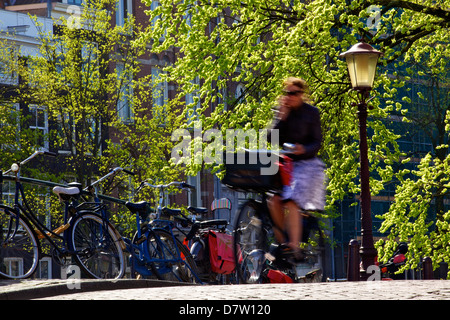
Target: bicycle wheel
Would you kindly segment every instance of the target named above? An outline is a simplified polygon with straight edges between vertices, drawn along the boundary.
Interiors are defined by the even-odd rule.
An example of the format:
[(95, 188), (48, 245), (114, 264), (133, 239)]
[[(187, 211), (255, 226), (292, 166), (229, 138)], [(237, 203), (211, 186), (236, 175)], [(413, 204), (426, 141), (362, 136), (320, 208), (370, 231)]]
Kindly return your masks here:
[(0, 277), (8, 279), (23, 279), (31, 277), (35, 271), (39, 261), (40, 251), (40, 247), (32, 228), (28, 221), (19, 216), (18, 221), (14, 209), (0, 205)]
[(117, 279), (123, 277), (125, 270), (125, 263), (124, 254), (120, 244), (120, 237), (111, 224), (106, 222), (97, 214), (90, 212), (84, 212), (75, 217), (71, 222), (69, 242), (69, 248), (73, 253), (76, 263), (86, 274), (89, 278), (104, 279)]
[(155, 271), (159, 279), (165, 280), (196, 283), (199, 282), (197, 267), (193, 258), (186, 246), (185, 246), (177, 239), (172, 237), (171, 233), (162, 229), (151, 229), (147, 235), (147, 243), (148, 253), (153, 261), (152, 263)]
[(261, 280), (261, 273), (264, 261), (264, 253), (268, 251), (269, 243), (267, 234), (271, 227), (267, 225), (267, 221), (265, 217), (265, 211), (262, 204), (253, 200), (248, 200), (241, 208), (235, 220), (233, 235), (234, 247), (234, 252), (238, 281), (242, 283), (259, 283)]

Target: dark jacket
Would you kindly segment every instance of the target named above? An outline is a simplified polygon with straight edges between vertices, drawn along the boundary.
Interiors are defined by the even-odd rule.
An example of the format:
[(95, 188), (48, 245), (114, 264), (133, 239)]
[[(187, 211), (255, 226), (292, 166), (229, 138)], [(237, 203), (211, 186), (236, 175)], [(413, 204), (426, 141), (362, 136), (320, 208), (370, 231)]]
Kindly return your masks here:
[(293, 160), (303, 160), (312, 158), (316, 156), (321, 147), (322, 139), (322, 134), (319, 110), (315, 107), (304, 102), (301, 107), (291, 110), (286, 120), (282, 121), (277, 119), (275, 120), (271, 130), (278, 129), (279, 131), (280, 147), (285, 143), (298, 143), (303, 145), (306, 150), (306, 154), (292, 156)]

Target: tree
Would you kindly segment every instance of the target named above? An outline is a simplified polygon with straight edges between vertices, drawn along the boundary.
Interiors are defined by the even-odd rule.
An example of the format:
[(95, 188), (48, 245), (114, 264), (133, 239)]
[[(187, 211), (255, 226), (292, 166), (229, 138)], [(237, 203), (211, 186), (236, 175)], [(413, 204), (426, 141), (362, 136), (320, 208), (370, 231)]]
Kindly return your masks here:
[[(408, 262), (402, 270), (409, 268), (416, 268), (424, 257), (428, 256), (432, 257), (433, 264), (436, 269), (440, 262), (450, 263), (450, 256), (448, 250), (449, 209), (446, 203), (449, 196), (448, 186), (449, 164), (449, 118), (450, 98), (449, 65), (443, 70), (434, 70), (425, 64), (416, 67), (416, 73), (423, 83), (423, 90), (417, 92), (419, 104), (407, 114), (410, 127), (409, 135), (425, 135), (431, 143), (431, 150), (420, 161), (418, 167), (409, 173), (397, 188), (394, 202), (387, 213), (380, 217), (384, 220), (380, 231), (389, 232), (387, 240), (379, 242), (379, 250), (380, 256), (386, 258), (391, 255), (399, 241), (407, 241), (409, 245)], [(410, 154), (410, 158), (417, 157), (417, 154)]]
[[(193, 1), (180, 1), (174, 6), (172, 1), (160, 0), (159, 6), (149, 13), (149, 20), (154, 22), (136, 43), (152, 43), (152, 50), (158, 52), (175, 46), (180, 51), (176, 65), (167, 67), (167, 79), (177, 82), (179, 89), (178, 97), (170, 104), (185, 109), (179, 120), (185, 127), (191, 126), (186, 115), (196, 114), (204, 131), (214, 127), (220, 130), (243, 128), (264, 128), (269, 124), (282, 79), (288, 76), (300, 76), (309, 83), (312, 99), (320, 110), (324, 129), (324, 144), (321, 155), (327, 163), (329, 208), (347, 193), (359, 193), (359, 185), (354, 181), (358, 174), (358, 132), (355, 107), (351, 104), (358, 99), (350, 89), (345, 63), (338, 55), (360, 40), (368, 42), (384, 53), (374, 87), (368, 126), (373, 132), (369, 140), (369, 159), (373, 175), (371, 182), (372, 194), (376, 194), (395, 176), (406, 188), (411, 182), (402, 178), (408, 170), (394, 170), (394, 165), (400, 166), (405, 163), (397, 142), (399, 135), (389, 126), (400, 119), (407, 119), (409, 100), (398, 94), (411, 78), (410, 74), (400, 75), (397, 71), (414, 63), (422, 63), (436, 74), (448, 69), (450, 11), (449, 1), (364, 1), (327, 0), (315, 1)], [(226, 90), (231, 82), (242, 84), (245, 88), (237, 99), (231, 99)], [(198, 100), (185, 107), (182, 103), (184, 97), (195, 92)], [(393, 246), (391, 242), (381, 254), (384, 259)], [(198, 166), (188, 164), (187, 172), (198, 170)]]
[[(59, 182), (63, 181), (70, 182), (76, 180), (85, 186), (115, 166), (126, 167), (137, 173), (133, 180), (123, 176), (103, 182), (100, 191), (106, 194), (112, 194), (123, 199), (128, 199), (136, 184), (149, 178), (167, 181), (177, 174), (177, 170), (165, 169), (171, 151), (163, 145), (167, 139), (170, 143), (170, 134), (164, 135), (164, 130), (171, 132), (169, 115), (155, 119), (151, 106), (151, 101), (156, 93), (152, 86), (152, 79), (143, 72), (138, 59), (148, 53), (146, 46), (131, 46), (130, 42), (134, 39), (142, 27), (136, 23), (131, 15), (125, 18), (122, 24), (116, 25), (114, 17), (116, 2), (106, 0), (85, 3), (74, 15), (53, 21), (53, 30), (47, 31), (36, 16), (32, 18), (39, 31), (39, 54), (20, 57), (21, 67), (13, 70), (20, 75), (21, 81), (15, 84), (13, 96), (8, 97), (8, 105), (1, 104), (2, 133), (0, 143), (6, 156), (6, 147), (11, 146), (11, 158), (2, 157), (8, 167), (13, 160), (22, 159), (37, 148), (48, 148), (52, 151), (59, 151), (57, 171), (43, 169), (40, 165), (37, 170), (24, 172), (28, 176)], [(34, 117), (30, 109), (37, 110), (48, 120), (48, 130), (41, 132), (30, 129), (30, 121)], [(127, 221), (129, 217), (119, 212), (113, 219)], [(16, 102), (21, 104), (21, 108), (12, 109)], [(18, 60), (5, 59), (10, 64)], [(18, 141), (17, 135), (24, 135), (29, 133)], [(148, 192), (139, 196), (147, 199)], [(9, 56), (1, 54), (2, 60)]]
[[(67, 170), (66, 175), (70, 173), (80, 182), (85, 185), (102, 169), (113, 165), (114, 160), (102, 155), (107, 151), (110, 129), (114, 124), (130, 120), (130, 112), (125, 116), (121, 109), (124, 105), (123, 101), (132, 101), (133, 89), (136, 85), (133, 76), (138, 70), (137, 58), (143, 49), (129, 46), (129, 42), (137, 28), (130, 17), (123, 26), (112, 26), (112, 11), (107, 10), (115, 4), (107, 1), (97, 1), (86, 4), (79, 15), (54, 21), (54, 32), (45, 32), (35, 18), (35, 22), (40, 30), (40, 45), (39, 55), (27, 57), (27, 70), (23, 74), (22, 100), (28, 103), (43, 106), (48, 116), (48, 122), (57, 124), (50, 128), (46, 139), (54, 143), (50, 148), (54, 150), (64, 150), (67, 155), (63, 157)], [(133, 109), (130, 103), (126, 108)]]

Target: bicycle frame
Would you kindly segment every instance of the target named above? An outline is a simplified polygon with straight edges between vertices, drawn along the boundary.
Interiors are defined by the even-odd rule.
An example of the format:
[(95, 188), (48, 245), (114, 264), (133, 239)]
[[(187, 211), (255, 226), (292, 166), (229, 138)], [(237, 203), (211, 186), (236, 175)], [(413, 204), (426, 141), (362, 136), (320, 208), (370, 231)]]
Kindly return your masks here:
[[(88, 202), (81, 196), (86, 194), (93, 195), (82, 190), (80, 184), (63, 185), (51, 182), (20, 177), (20, 166), (33, 158), (37, 155), (46, 152), (37, 152), (30, 157), (20, 163), (14, 163), (6, 175), (0, 174), (0, 180), (14, 181), (15, 185), (14, 205), (6, 206), (1, 204), (3, 230), (0, 234), (2, 243), (6, 249), (10, 247), (18, 252), (24, 252), (25, 261), (32, 261), (32, 264), (28, 263), (23, 278), (31, 276), (36, 269), (36, 264), (42, 252), (40, 248), (48, 248), (55, 262), (63, 266), (67, 264), (67, 258), (73, 257), (78, 265), (92, 278), (100, 278), (113, 276), (117, 278), (123, 276), (124, 266), (123, 251), (125, 247), (118, 232), (108, 221), (108, 213), (104, 204), (99, 199), (121, 203), (125, 203), (118, 199), (96, 194), (94, 202)], [(33, 212), (30, 200), (26, 196), (26, 189), (21, 180), (24, 182), (53, 188), (53, 192), (58, 195), (60, 199), (64, 204), (64, 215), (58, 220), (63, 220), (63, 224), (53, 231), (43, 222)], [(31, 241), (31, 246), (21, 241), (23, 229), (25, 232), (25, 241)], [(9, 278), (9, 275), (2, 271), (2, 276)], [(27, 248), (32, 248), (32, 252), (28, 253)], [(101, 263), (102, 269), (97, 268)], [(42, 238), (46, 242), (41, 242)], [(110, 263), (107, 267), (105, 263)], [(31, 257), (35, 259), (27, 259)]]
[[(173, 231), (175, 226), (173, 221), (161, 219), (165, 195), (164, 190), (172, 186), (178, 186), (181, 188), (191, 188), (193, 187), (181, 182), (172, 182), (166, 185), (152, 185), (145, 181), (144, 181), (138, 189), (137, 192), (144, 186), (152, 187), (159, 190), (159, 202), (156, 211), (156, 219), (146, 224), (138, 209), (136, 212), (137, 238), (137, 244), (133, 243), (130, 239), (124, 238), (123, 239), (132, 257), (137, 263), (133, 264), (136, 270), (139, 273), (145, 276), (150, 276), (154, 274), (147, 268), (147, 265), (156, 264), (160, 264), (182, 263), (188, 268), (198, 282), (202, 283), (199, 277), (189, 265), (182, 257), (181, 252), (176, 244), (176, 237)], [(167, 257), (165, 252), (172, 252), (169, 250), (165, 250), (167, 246), (154, 231), (156, 230), (164, 230), (170, 234), (172, 243), (174, 243), (175, 253), (172, 257)], [(148, 246), (145, 245), (150, 233), (156, 241), (158, 247), (164, 249), (159, 251), (163, 254), (163, 258), (155, 258), (151, 256)], [(170, 272), (171, 268), (166, 266), (164, 269), (156, 271), (161, 274)], [(183, 281), (175, 274), (173, 275), (180, 281)]]
[[(199, 278), (185, 261), (181, 258), (181, 252), (175, 244), (175, 254), (171, 257), (166, 256), (167, 246), (154, 231), (155, 229), (152, 228), (143, 233), (141, 228), (138, 228), (137, 239), (142, 241), (137, 244), (132, 243), (128, 238), (122, 238), (125, 242), (127, 249), (130, 253), (137, 263), (132, 265), (136, 271), (142, 275), (147, 276), (155, 275), (146, 266), (153, 263), (160, 264), (183, 263), (192, 273), (197, 278), (195, 279), (201, 283)], [(144, 234), (148, 235), (152, 233), (153, 239), (157, 240), (156, 246), (163, 249), (159, 251), (163, 254), (162, 258), (158, 258), (152, 257), (146, 245), (146, 241), (149, 237)], [(158, 270), (158, 273), (163, 274), (170, 272), (170, 268), (166, 267), (166, 268)], [(174, 242), (176, 238), (171, 229), (170, 232), (171, 240)], [(175, 274), (173, 275), (180, 281), (183, 281)], [(168, 224), (169, 227), (172, 224)]]
[[(101, 230), (100, 228), (100, 233), (102, 241), (106, 239), (103, 235), (103, 230), (108, 230), (109, 220), (109, 213), (105, 206), (102, 202), (99, 197), (98, 190), (98, 184), (108, 178), (113, 176), (122, 171), (130, 175), (134, 175), (134, 173), (121, 167), (117, 167), (109, 171), (109, 173), (95, 181), (85, 188), (84, 187), (83, 191), (92, 195), (94, 199), (94, 203), (85, 202), (84, 204), (90, 204), (94, 205), (94, 212), (100, 212), (103, 224)], [(113, 199), (114, 202), (118, 202), (117, 199)], [(125, 249), (125, 245), (122, 245), (122, 248)], [(122, 238), (121, 236), (118, 238)]]
[[(183, 263), (190, 271), (198, 282), (203, 283), (198, 276), (184, 260), (181, 256), (181, 252), (176, 245), (172, 246), (175, 250), (175, 254), (170, 257), (166, 255), (166, 252), (170, 252), (170, 250), (167, 246), (154, 231), (160, 229), (169, 232), (171, 239), (170, 239), (174, 244), (176, 238), (173, 232), (173, 224), (171, 221), (163, 220), (155, 220), (155, 222), (166, 224), (166, 228), (153, 228), (143, 231), (140, 225), (140, 219), (138, 212), (136, 216), (138, 226), (137, 231), (137, 244), (133, 243), (129, 238), (122, 238), (125, 243), (127, 251), (131, 254), (133, 259), (137, 262), (133, 266), (137, 272), (144, 276), (150, 276), (155, 275), (146, 267), (151, 264), (160, 264)], [(150, 233), (156, 241), (156, 246), (161, 249), (158, 251), (164, 255), (160, 258), (151, 257), (148, 246), (146, 246), (146, 241), (149, 237)], [(166, 267), (157, 271), (161, 275), (172, 271), (170, 267)], [(179, 281), (183, 281), (175, 274), (174, 275)]]
[[(17, 233), (19, 226), (19, 218), (21, 212), (24, 218), (30, 222), (39, 232), (39, 236), (43, 236), (59, 254), (68, 253), (67, 246), (67, 239), (68, 235), (64, 231), (63, 236), (55, 233), (44, 225), (35, 215), (29, 206), (20, 177), (20, 167), (38, 155), (43, 154), (53, 156), (57, 156), (53, 153), (42, 151), (37, 151), (19, 164), (13, 164), (12, 168), (4, 173), (4, 175), (14, 171), (15, 190), (14, 203), (13, 208), (6, 206), (2, 207), (12, 209), (13, 215), (8, 227), (7, 238), (12, 239)], [(67, 224), (70, 216), (68, 215), (70, 204), (67, 202), (64, 212), (64, 224)], [(63, 241), (61, 249), (52, 238), (54, 237)], [(24, 205), (19, 202), (21, 198)]]

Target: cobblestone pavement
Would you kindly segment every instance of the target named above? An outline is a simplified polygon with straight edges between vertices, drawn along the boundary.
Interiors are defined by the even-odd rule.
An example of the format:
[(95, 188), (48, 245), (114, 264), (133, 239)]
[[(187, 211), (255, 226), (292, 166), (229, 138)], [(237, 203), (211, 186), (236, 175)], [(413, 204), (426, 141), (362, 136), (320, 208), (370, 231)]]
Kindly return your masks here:
[(167, 288), (173, 286), (180, 288), (184, 285), (193, 287), (189, 284), (182, 284), (178, 282), (174, 282), (154, 280), (140, 280), (130, 279), (108, 280), (74, 279), (72, 280), (0, 280), (0, 300), (27, 300), (76, 294), (90, 294), (95, 295), (95, 292), (111, 290), (111, 291), (120, 290), (144, 288), (152, 288), (163, 287)]
[(394, 281), (322, 283), (241, 285), (205, 286), (197, 286), (145, 288), (77, 293), (46, 298), (43, 299), (74, 300), (191, 300), (405, 300), (414, 299), (439, 300), (450, 299), (450, 281)]
[(386, 281), (356, 282), (333, 282), (289, 284), (228, 285), (187, 285), (181, 286), (177, 283), (162, 283), (157, 281), (141, 280), (129, 280), (109, 281), (95, 280), (83, 281), (76, 283), (63, 280), (47, 281), (27, 280), (29, 281), (0, 281), (0, 300), (27, 299), (56, 300), (231, 300), (235, 301), (250, 300), (450, 300), (450, 281), (442, 280)]
[[(348, 282), (303, 283), (295, 284), (227, 285), (181, 285), (172, 283), (148, 282), (142, 280), (96, 281), (81, 281), (78, 288), (71, 288), (74, 283), (60, 281), (24, 281), (14, 282), (0, 281), (0, 300), (29, 299), (38, 300), (51, 310), (50, 306), (45, 304), (45, 300), (52, 302), (57, 301), (57, 305), (73, 312), (78, 312), (70, 300), (90, 300), (94, 302), (90, 308), (80, 307), (81, 314), (87, 315), (91, 318), (95, 317), (118, 316), (117, 312), (131, 311), (135, 314), (151, 316), (155, 312), (162, 312), (167, 319), (191, 319), (200, 320), (204, 318), (222, 319), (227, 318), (238, 319), (250, 316), (269, 319), (290, 317), (294, 314), (310, 317), (319, 314), (323, 318), (354, 315), (363, 313), (365, 318), (401, 315), (412, 315), (416, 317), (425, 313), (429, 316), (441, 314), (441, 310), (447, 311), (448, 301), (442, 303), (435, 301), (431, 307), (422, 303), (418, 300), (450, 300), (450, 281), (439, 280)], [(30, 308), (19, 301), (20, 313), (35, 316), (36, 308)], [(98, 304), (98, 300), (114, 301), (108, 304)], [(129, 300), (138, 300), (142, 303), (130, 304)], [(5, 309), (11, 307), (10, 302), (6, 301)]]

